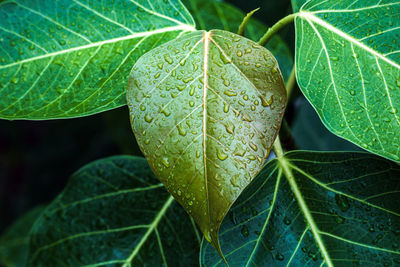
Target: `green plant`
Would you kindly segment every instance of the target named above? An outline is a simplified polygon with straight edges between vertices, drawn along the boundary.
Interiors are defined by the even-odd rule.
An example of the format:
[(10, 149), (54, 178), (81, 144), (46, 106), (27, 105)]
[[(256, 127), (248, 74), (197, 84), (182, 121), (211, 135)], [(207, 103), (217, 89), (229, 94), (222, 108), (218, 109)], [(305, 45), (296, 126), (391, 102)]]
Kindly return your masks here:
[[(293, 13), (282, 19), (269, 29), (231, 6), (218, 1), (176, 0), (138, 1), (45, 1), (45, 6), (37, 1), (14, 1), (0, 1), (0, 49), (0, 118), (42, 120), (85, 116), (119, 107), (128, 103), (132, 128), (138, 143), (147, 159), (129, 156), (117, 156), (93, 162), (73, 174), (66, 188), (53, 202), (26, 215), (0, 239), (0, 260), (7, 265), (56, 266), (192, 266), (198, 264), (198, 253), (200, 248), (200, 266), (235, 266), (349, 266), (365, 264), (369, 266), (396, 266), (400, 264), (400, 211), (398, 203), (400, 191), (400, 1), (292, 0)], [(318, 152), (294, 150), (284, 153), (278, 134), (286, 106), (296, 82), (328, 130), (369, 152)], [(275, 33), (293, 21), (296, 29), (295, 62), (293, 67), (288, 47)], [(238, 34), (230, 33), (233, 24), (239, 27)], [(286, 126), (282, 127), (282, 135), (291, 136)], [(271, 148), (276, 156), (267, 161)], [(32, 18), (31, 25), (23, 22)], [(209, 242), (202, 240), (201, 232)], [(177, 202), (191, 215), (187, 215)]]

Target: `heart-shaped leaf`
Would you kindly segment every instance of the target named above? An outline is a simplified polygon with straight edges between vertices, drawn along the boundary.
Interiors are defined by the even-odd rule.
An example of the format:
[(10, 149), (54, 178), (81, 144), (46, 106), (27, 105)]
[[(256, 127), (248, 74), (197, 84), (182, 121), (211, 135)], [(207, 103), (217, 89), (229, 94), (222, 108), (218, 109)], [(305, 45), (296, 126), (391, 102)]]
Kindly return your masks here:
[(315, 108), (324, 123), (329, 130), (367, 150), (393, 160), (400, 161), (400, 1), (395, 1), (311, 0), (303, 5), (296, 18), (296, 73), (298, 84), (305, 95)]
[(222, 30), (213, 30), (209, 32), (199, 31), (185, 34), (181, 37), (163, 45), (142, 56), (135, 65), (129, 78), (127, 96), (133, 130), (137, 140), (151, 167), (169, 191), (195, 219), (207, 239), (219, 251), (218, 232), (220, 224), (233, 202), (259, 171), (267, 158), (280, 126), (286, 103), (286, 94), (283, 81), (276, 60), (268, 50), (245, 38)]
[[(400, 194), (400, 166), (393, 162), (367, 153), (343, 152), (322, 153), (294, 151), (285, 154), (281, 161), (275, 160), (269, 162), (234, 204), (221, 227), (221, 246), (228, 260), (238, 266), (392, 266), (400, 266), (400, 208), (399, 204)], [(203, 242), (200, 255), (201, 266), (225, 266), (219, 256), (207, 243)]]
[(45, 210), (32, 229), (29, 262), (29, 266), (147, 266), (195, 266), (198, 261), (198, 247), (200, 237), (194, 223), (153, 174), (144, 158), (125, 156), (117, 156), (96, 161), (77, 171), (71, 178), (66, 188)]
[(176, 37), (183, 31), (194, 30), (193, 19), (179, 0), (117, 0), (92, 1), (84, 0), (65, 0), (61, 1), (47, 0), (35, 1), (24, 0), (0, 1), (0, 118), (13, 119), (37, 119), (68, 118), (89, 115), (125, 105), (125, 92), (127, 79), (132, 66), (140, 56), (158, 45)]

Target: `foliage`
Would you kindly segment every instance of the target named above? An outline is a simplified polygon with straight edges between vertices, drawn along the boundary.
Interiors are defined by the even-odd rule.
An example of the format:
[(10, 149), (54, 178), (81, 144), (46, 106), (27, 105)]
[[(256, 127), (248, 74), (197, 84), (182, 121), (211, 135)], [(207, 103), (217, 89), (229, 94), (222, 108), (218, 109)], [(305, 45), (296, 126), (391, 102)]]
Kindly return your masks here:
[[(349, 266), (365, 264), (372, 266), (400, 266), (399, 232), (400, 228), (400, 211), (397, 202), (400, 190), (400, 53), (400, 2), (396, 0), (372, 1), (292, 0), (293, 13), (268, 28), (251, 18), (243, 36), (234, 33), (245, 15), (233, 6), (217, 0), (201, 0), (45, 1), (10, 0), (0, 2), (0, 118), (37, 120), (86, 116), (128, 104), (132, 128), (139, 146), (147, 159), (129, 156), (116, 156), (91, 163), (73, 174), (65, 190), (51, 203), (24, 216), (0, 238), (0, 261), (8, 266), (102, 266), (106, 265), (127, 266), (196, 266), (200, 250), (200, 266), (214, 266), (229, 263), (233, 266)], [(295, 140), (304, 148), (364, 150), (369, 152), (341, 152), (283, 151), (278, 134), (287, 103), (284, 79), (290, 94), (295, 83), (318, 114), (318, 122), (304, 114), (311, 114), (309, 109), (298, 115), (292, 128)], [(295, 64), (293, 68), (290, 50), (276, 32), (293, 21), (296, 29)], [(305, 140), (298, 135), (306, 126), (309, 134), (326, 141)], [(200, 248), (200, 237), (195, 221), (205, 236)], [(266, 162), (272, 148), (277, 158)], [(290, 136), (287, 126), (281, 130)], [(260, 45), (268, 41), (267, 49)], [(319, 142), (330, 142), (322, 147)]]

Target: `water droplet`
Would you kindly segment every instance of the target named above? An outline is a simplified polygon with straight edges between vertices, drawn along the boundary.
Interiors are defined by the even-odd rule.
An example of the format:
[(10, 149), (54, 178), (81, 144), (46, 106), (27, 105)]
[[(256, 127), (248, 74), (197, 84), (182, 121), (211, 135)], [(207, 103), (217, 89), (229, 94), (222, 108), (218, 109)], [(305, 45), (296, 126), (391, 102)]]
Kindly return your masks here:
[(15, 77), (12, 77), (10, 81), (14, 84), (18, 84), (19, 80), (18, 78), (14, 76)]
[(230, 84), (229, 80), (225, 79), (224, 78), (223, 84), (228, 87)]
[(244, 237), (248, 237), (249, 235), (249, 231), (247, 226), (245, 225), (243, 225), (241, 229), (241, 233), (243, 236)]
[(140, 108), (141, 111), (145, 111), (146, 110), (146, 106), (145, 105), (141, 105)]
[(329, 58), (333, 61), (338, 61), (339, 59), (340, 58), (336, 56), (332, 56)]
[(165, 60), (168, 64), (172, 64), (173, 62), (172, 58), (168, 55), (170, 54), (165, 54), (164, 57)]
[(153, 119), (153, 117), (148, 114), (145, 115), (145, 120), (147, 123), (151, 123)]
[(162, 164), (166, 167), (168, 168), (170, 165), (169, 166), (169, 161), (167, 157), (163, 157), (161, 160)]
[(353, 97), (356, 93), (354, 90), (351, 90), (350, 93)]
[(177, 191), (177, 195), (180, 196), (182, 195), (182, 192), (179, 188)]
[(284, 260), (284, 256), (280, 253), (278, 252), (275, 256), (275, 258), (279, 261), (283, 261)]
[(223, 161), (228, 158), (228, 155), (223, 152), (220, 148), (217, 148), (217, 154), (218, 160), (219, 158), (222, 162)]
[(242, 52), (240, 51), (238, 51), (237, 54), (238, 57), (241, 57), (242, 56)]
[(341, 224), (343, 224), (345, 220), (343, 217), (336, 214), (334, 215), (336, 223)]
[(231, 90), (228, 90), (224, 91), (224, 94), (228, 96), (236, 96), (237, 94), (237, 93)]
[(227, 132), (231, 134), (233, 134), (235, 129), (235, 125), (231, 122), (228, 122), (226, 126), (225, 127)]
[(150, 144), (150, 139), (147, 139), (143, 142), (147, 145)]
[(195, 103), (193, 102), (195, 101), (189, 101), (190, 108), (191, 107), (193, 107)]
[(261, 101), (262, 105), (262, 106), (266, 107), (271, 105), (273, 101), (272, 97), (268, 100), (267, 101), (264, 97), (260, 96)]
[(347, 199), (348, 198), (344, 196), (339, 194), (335, 194), (335, 197), (336, 203), (343, 212), (346, 212), (350, 207), (349, 203)]
[(285, 217), (284, 220), (284, 224), (289, 225), (291, 224), (291, 220), (289, 218)]
[(230, 105), (227, 103), (225, 103), (224, 106), (224, 112), (227, 113), (229, 112)]
[(178, 131), (181, 136), (186, 136), (187, 132), (181, 125), (178, 125), (177, 127)]
[(256, 145), (252, 142), (250, 142), (249, 145), (254, 151), (257, 151), (258, 149), (257, 145)]

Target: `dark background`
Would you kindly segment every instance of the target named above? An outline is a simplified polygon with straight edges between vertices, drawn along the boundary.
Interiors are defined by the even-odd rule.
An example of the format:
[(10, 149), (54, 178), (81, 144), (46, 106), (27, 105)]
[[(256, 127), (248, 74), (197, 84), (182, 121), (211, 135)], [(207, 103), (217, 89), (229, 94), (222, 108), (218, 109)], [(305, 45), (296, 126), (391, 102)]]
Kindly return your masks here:
[[(141, 155), (130, 127), (127, 106), (118, 109), (83, 118), (64, 120), (40, 121), (12, 121), (0, 120), (0, 234), (17, 218), (30, 209), (40, 204), (48, 203), (59, 194), (66, 184), (70, 175), (79, 168), (92, 161), (109, 156), (121, 154)], [(304, 99), (295, 97), (300, 94), (295, 90), (286, 118), (298, 137), (297, 143), (300, 148), (324, 150), (336, 148), (310, 143), (310, 133), (302, 129), (313, 129), (314, 139), (334, 140), (345, 148), (348, 143), (338, 139), (324, 129), (315, 113)], [(254, 16), (267, 25), (271, 25), (291, 11), (290, 0), (230, 0), (231, 3), (247, 12), (258, 7), (262, 7)], [(280, 34), (287, 42), (293, 51), (294, 44), (294, 30), (292, 26), (285, 28)]]

